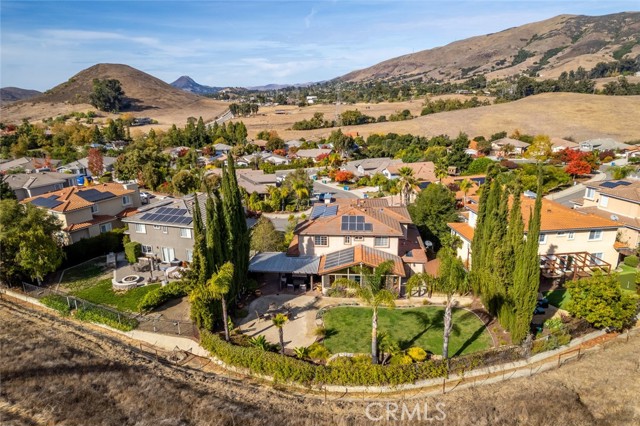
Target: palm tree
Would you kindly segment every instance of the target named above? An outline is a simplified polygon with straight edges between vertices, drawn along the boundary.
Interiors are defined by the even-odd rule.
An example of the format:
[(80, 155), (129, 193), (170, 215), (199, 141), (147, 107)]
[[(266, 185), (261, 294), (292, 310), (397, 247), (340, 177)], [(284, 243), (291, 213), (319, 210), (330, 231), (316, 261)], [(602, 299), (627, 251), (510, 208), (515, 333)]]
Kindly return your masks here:
[(279, 338), (281, 353), (283, 356), (284, 354), (284, 344), (283, 327), (286, 322), (288, 319), (284, 314), (280, 313), (278, 313), (272, 318), (272, 322), (274, 326), (278, 328)]
[(435, 174), (439, 181), (439, 183), (441, 183), (443, 178), (447, 177), (448, 175), (448, 169), (447, 165), (445, 161), (437, 161), (435, 165)]
[(333, 284), (334, 287), (347, 287), (355, 290), (355, 295), (364, 303), (372, 307), (372, 333), (371, 337), (372, 341), (371, 345), (372, 363), (378, 365), (378, 345), (377, 341), (378, 331), (378, 310), (380, 306), (395, 307), (396, 294), (386, 287), (386, 280), (387, 276), (393, 269), (393, 261), (389, 260), (381, 263), (373, 271), (365, 269), (361, 267), (361, 283), (344, 278), (336, 280)]
[(413, 191), (413, 187), (417, 184), (417, 182), (414, 176), (414, 171), (412, 168), (404, 166), (406, 167), (402, 167), (398, 170), (399, 176), (398, 183), (398, 188), (403, 197), (402, 198), (405, 206), (409, 204), (410, 196), (411, 192)]
[(463, 199), (463, 205), (466, 205), (466, 200), (467, 194), (473, 185), (471, 181), (467, 179), (465, 179), (459, 183), (459, 187), (461, 191), (463, 191), (464, 196)]
[(454, 294), (464, 294), (469, 291), (469, 284), (463, 264), (452, 249), (448, 247), (443, 247), (438, 254), (441, 263), (439, 269), (438, 278), (435, 283), (434, 290), (441, 293), (445, 294), (446, 298), (443, 333), (443, 350), (442, 355), (444, 360), (448, 360), (448, 353), (449, 337), (453, 328), (452, 317), (452, 309), (455, 304)]
[(297, 198), (296, 203), (297, 208), (299, 209), (300, 203), (302, 199), (309, 199), (309, 188), (304, 181), (300, 180), (296, 180), (298, 181), (293, 182), (292, 188), (295, 193)]
[(221, 300), (225, 338), (226, 342), (230, 340), (229, 335), (229, 324), (226, 300), (226, 296), (229, 291), (233, 279), (234, 267), (232, 263), (227, 262), (219, 268), (218, 272), (211, 277), (207, 284), (213, 298)]
[(302, 347), (298, 347), (294, 348), (294, 352), (297, 358), (300, 359), (305, 359), (309, 357), (309, 355), (310, 351), (308, 347), (300, 346)]

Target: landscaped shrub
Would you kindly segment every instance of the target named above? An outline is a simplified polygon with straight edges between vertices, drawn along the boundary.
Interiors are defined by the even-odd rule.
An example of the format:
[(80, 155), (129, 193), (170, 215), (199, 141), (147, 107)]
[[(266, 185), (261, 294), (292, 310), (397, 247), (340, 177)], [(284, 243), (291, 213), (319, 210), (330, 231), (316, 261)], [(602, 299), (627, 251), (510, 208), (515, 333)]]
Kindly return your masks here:
[(58, 295), (49, 295), (40, 299), (40, 302), (46, 306), (56, 310), (61, 314), (65, 316), (69, 315), (71, 308), (70, 308), (66, 297)]
[(639, 256), (631, 255), (629, 256), (627, 256), (624, 260), (624, 264), (631, 267), (637, 267), (640, 261), (638, 257)]
[(78, 320), (103, 324), (122, 331), (130, 331), (136, 328), (138, 324), (138, 321), (125, 315), (116, 313), (111, 311), (94, 307), (89, 308), (80, 308), (76, 311), (75, 316)]
[(427, 354), (425, 350), (419, 347), (412, 347), (407, 350), (407, 354), (412, 360), (416, 362), (420, 362), (424, 361), (427, 357)]
[(390, 365), (404, 365), (413, 364), (413, 359), (408, 355), (401, 354), (392, 356), (390, 361)]
[(123, 251), (123, 235), (125, 228), (118, 228), (108, 232), (102, 233), (94, 237), (83, 239), (73, 244), (64, 247), (65, 257), (62, 266), (63, 268), (75, 265), (96, 257), (107, 254), (111, 252), (117, 253)]
[(168, 301), (169, 300), (185, 296), (188, 294), (186, 286), (182, 281), (175, 281), (151, 291), (143, 297), (138, 306), (138, 310), (141, 312), (146, 312), (151, 310)]
[(128, 242), (124, 247), (126, 257), (129, 263), (132, 264), (136, 263), (138, 258), (142, 256), (141, 244), (137, 242)]
[(329, 358), (330, 354), (329, 350), (323, 345), (317, 342), (316, 342), (309, 346), (309, 358), (316, 360), (325, 360)]

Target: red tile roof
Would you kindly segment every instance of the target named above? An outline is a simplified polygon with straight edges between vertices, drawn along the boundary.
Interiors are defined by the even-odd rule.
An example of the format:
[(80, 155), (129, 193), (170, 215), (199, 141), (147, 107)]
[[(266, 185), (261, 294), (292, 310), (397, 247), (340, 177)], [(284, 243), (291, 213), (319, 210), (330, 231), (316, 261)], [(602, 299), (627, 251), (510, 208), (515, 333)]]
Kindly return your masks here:
[(358, 245), (343, 251), (348, 251), (353, 250), (354, 255), (352, 261), (337, 265), (325, 270), (326, 258), (332, 254), (321, 256), (318, 272), (321, 275), (323, 275), (341, 270), (351, 266), (364, 265), (374, 268), (386, 261), (391, 260), (393, 263), (392, 273), (402, 277), (406, 276), (403, 263), (401, 258), (392, 254), (369, 247), (361, 245)]

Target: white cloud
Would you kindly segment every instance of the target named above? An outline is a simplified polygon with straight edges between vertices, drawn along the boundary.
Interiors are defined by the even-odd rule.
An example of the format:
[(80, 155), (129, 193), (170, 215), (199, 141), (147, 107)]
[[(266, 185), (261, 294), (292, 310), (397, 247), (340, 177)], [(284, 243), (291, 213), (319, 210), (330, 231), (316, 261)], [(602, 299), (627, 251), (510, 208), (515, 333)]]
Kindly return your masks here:
[(314, 8), (312, 8), (310, 13), (309, 14), (305, 16), (304, 20), (305, 24), (305, 26), (307, 29), (311, 27), (313, 17), (317, 14), (317, 11), (314, 6)]

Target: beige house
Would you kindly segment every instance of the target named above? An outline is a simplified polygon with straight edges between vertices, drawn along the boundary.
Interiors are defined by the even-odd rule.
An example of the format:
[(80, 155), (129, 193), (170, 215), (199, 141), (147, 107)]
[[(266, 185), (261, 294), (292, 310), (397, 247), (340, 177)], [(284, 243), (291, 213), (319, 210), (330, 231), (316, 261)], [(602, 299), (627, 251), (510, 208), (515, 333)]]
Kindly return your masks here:
[(69, 187), (75, 185), (77, 176), (64, 173), (50, 172), (36, 172), (34, 173), (28, 173), (8, 174), (4, 176), (0, 176), (4, 182), (6, 182), (13, 191), (18, 201), (28, 198)]
[[(620, 224), (609, 219), (572, 209), (546, 199), (542, 199), (541, 226), (538, 252), (541, 257), (541, 261), (548, 260), (561, 262), (568, 268), (575, 264), (578, 258), (583, 259), (587, 266), (602, 265), (607, 264), (615, 268), (618, 262), (618, 254), (614, 247), (616, 237)], [(464, 206), (468, 214), (467, 222), (447, 224), (452, 231), (452, 235), (459, 237), (463, 244), (458, 250), (458, 256), (471, 268), (471, 244), (473, 240), (479, 206), (477, 200)], [(521, 206), (526, 231), (535, 200), (523, 196)]]
[(86, 186), (75, 186), (33, 197), (28, 198), (22, 201), (44, 209), (59, 219), (63, 227), (63, 238), (67, 244), (72, 244), (84, 238), (89, 238), (122, 226), (121, 219), (135, 212), (141, 204), (139, 192), (137, 184), (104, 183)]
[(625, 179), (587, 183), (582, 205), (577, 211), (585, 212), (614, 221), (620, 226), (616, 243), (616, 247), (619, 252), (626, 255), (633, 254), (638, 248), (640, 244), (640, 180), (634, 179)]

